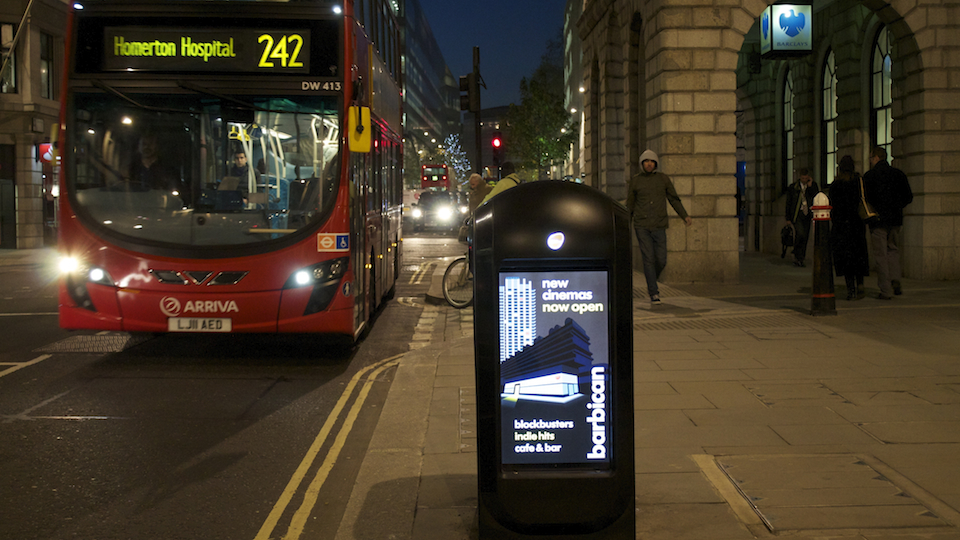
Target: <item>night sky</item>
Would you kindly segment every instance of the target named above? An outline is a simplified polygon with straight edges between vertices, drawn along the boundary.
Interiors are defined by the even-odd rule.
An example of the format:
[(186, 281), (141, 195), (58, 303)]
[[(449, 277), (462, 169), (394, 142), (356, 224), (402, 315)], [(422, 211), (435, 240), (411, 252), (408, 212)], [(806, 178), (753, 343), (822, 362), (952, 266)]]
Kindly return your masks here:
[(488, 0), (481, 2), (452, 0), (419, 0), (448, 66), (456, 79), (473, 71), (473, 46), (480, 46), (480, 71), (487, 88), (481, 90), (481, 104), (483, 108), (497, 107), (519, 102), (519, 85), (522, 78), (531, 76), (539, 64), (549, 39), (560, 36), (563, 25), (563, 16), (566, 0)]

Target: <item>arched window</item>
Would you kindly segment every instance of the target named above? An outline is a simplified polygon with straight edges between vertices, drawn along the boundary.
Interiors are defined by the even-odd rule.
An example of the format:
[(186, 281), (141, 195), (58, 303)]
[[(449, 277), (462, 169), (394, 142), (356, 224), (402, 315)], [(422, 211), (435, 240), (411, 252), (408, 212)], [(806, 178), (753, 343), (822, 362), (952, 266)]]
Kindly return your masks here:
[(891, 68), (892, 46), (891, 37), (887, 27), (883, 26), (878, 32), (875, 42), (872, 60), (871, 93), (871, 133), (874, 144), (887, 150), (888, 156), (892, 155), (891, 151), (892, 135), (892, 79)]
[(821, 143), (823, 159), (823, 170), (821, 170), (822, 185), (832, 183), (836, 174), (838, 146), (837, 135), (838, 131), (837, 124), (837, 79), (834, 53), (831, 49), (825, 60), (822, 76), (822, 106)]
[(784, 80), (782, 93), (783, 97), (782, 160), (783, 166), (781, 184), (782, 189), (786, 190), (787, 186), (792, 182), (794, 174), (794, 126), (795, 128), (794, 84), (792, 71), (788, 69), (785, 75)]

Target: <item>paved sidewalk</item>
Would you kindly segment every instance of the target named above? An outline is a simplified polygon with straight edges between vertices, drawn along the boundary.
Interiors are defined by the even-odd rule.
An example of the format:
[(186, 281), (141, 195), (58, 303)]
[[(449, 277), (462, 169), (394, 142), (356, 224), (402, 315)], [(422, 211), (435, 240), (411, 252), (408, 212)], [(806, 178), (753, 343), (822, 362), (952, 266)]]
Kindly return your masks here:
[(42, 248), (38, 249), (0, 249), (0, 267), (28, 267), (39, 268), (55, 265), (58, 255), (56, 248)]
[[(634, 332), (637, 538), (735, 540), (755, 538), (960, 539), (960, 315), (960, 283), (904, 280), (904, 294), (892, 300), (837, 301), (837, 315), (810, 316), (811, 272), (767, 255), (742, 254), (740, 284), (662, 285), (663, 306), (649, 306), (640, 274), (635, 275)], [(460, 539), (477, 538), (477, 502), (472, 311), (433, 305), (426, 307), (435, 325), (434, 341), (403, 356), (337, 538)], [(867, 277), (868, 292), (876, 295), (875, 276)], [(837, 279), (838, 297), (843, 298), (842, 279)]]

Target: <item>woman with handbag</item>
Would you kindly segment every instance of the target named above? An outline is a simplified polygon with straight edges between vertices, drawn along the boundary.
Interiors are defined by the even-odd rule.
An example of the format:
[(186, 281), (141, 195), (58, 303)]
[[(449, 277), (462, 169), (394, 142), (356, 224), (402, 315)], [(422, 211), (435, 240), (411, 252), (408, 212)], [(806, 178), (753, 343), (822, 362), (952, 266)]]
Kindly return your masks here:
[(836, 275), (845, 277), (847, 289), (847, 300), (856, 300), (865, 298), (864, 277), (869, 274), (869, 264), (865, 225), (859, 214), (862, 178), (854, 169), (854, 162), (851, 156), (845, 154), (839, 162), (839, 173), (829, 188), (831, 211), (831, 227), (830, 244)]

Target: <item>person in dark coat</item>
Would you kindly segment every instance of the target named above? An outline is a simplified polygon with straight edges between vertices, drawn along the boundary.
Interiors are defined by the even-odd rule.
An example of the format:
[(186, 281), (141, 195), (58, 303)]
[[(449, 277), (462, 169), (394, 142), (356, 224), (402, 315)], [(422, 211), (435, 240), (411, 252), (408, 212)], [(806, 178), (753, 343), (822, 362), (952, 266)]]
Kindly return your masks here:
[(873, 255), (877, 266), (878, 284), (880, 290), (879, 299), (886, 300), (902, 293), (901, 282), (900, 246), (903, 221), (903, 209), (913, 201), (913, 194), (906, 176), (900, 169), (890, 166), (887, 162), (887, 151), (881, 147), (875, 147), (870, 153), (871, 170), (865, 173), (863, 177), (866, 199), (875, 209), (879, 215), (879, 220), (869, 225), (871, 235)]
[(869, 263), (866, 236), (866, 228), (858, 212), (861, 184), (861, 177), (855, 170), (853, 158), (846, 154), (839, 162), (839, 173), (829, 188), (829, 196), (831, 209), (831, 225), (830, 244), (836, 275), (845, 277), (847, 292), (847, 300), (856, 300), (865, 298), (864, 277), (869, 274)]
[(802, 168), (798, 171), (799, 179), (788, 187), (785, 209), (785, 221), (794, 227), (795, 237), (793, 252), (795, 259), (794, 264), (799, 267), (804, 267), (807, 246), (812, 220), (812, 213), (811, 209), (814, 197), (820, 192), (819, 186), (813, 179), (808, 168)]

